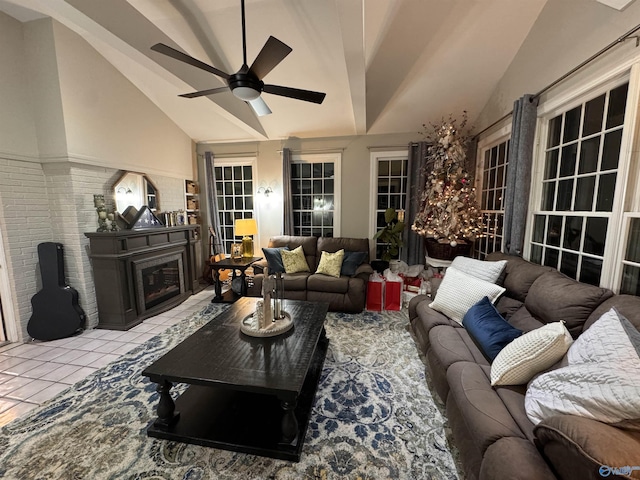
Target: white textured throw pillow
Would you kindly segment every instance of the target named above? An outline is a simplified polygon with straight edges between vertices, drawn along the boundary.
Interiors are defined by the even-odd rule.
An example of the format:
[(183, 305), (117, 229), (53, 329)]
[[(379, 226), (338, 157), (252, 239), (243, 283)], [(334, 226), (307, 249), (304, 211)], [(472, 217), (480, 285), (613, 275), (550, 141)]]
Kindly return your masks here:
[(428, 306), (446, 315), (459, 323), (462, 323), (463, 318), (469, 309), (484, 297), (487, 296), (492, 303), (506, 290), (504, 288), (489, 282), (484, 281), (459, 271), (453, 267), (449, 267), (437, 291), (435, 300)]
[(451, 267), (455, 268), (459, 271), (488, 282), (495, 283), (499, 278), (507, 263), (507, 260), (493, 261), (483, 261), (462, 256), (457, 256), (452, 262)]
[(561, 359), (567, 351), (573, 341), (571, 335), (564, 325), (563, 321), (548, 324), (526, 333), (510, 342), (498, 353), (491, 366), (491, 385), (515, 385), (526, 384), (538, 373), (548, 368)]
[(551, 371), (539, 376), (529, 384), (525, 398), (525, 409), (528, 417), (535, 424), (553, 415), (568, 414), (586, 417), (606, 423), (616, 423), (623, 420), (640, 418), (640, 332), (613, 308), (604, 314), (576, 339), (568, 352), (568, 366)]

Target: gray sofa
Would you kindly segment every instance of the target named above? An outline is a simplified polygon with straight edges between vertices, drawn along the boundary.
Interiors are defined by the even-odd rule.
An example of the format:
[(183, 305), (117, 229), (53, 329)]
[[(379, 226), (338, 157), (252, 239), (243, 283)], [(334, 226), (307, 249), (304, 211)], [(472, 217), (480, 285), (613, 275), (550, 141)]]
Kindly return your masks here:
[[(361, 312), (365, 306), (367, 281), (373, 270), (369, 263), (369, 239), (321, 237), (281, 236), (271, 237), (268, 245), (270, 248), (279, 247), (287, 247), (291, 250), (302, 246), (310, 271), (284, 275), (285, 298), (296, 300), (304, 300), (329, 303), (329, 310), (353, 313)], [(364, 261), (356, 270), (355, 275), (351, 276), (343, 275), (339, 278), (315, 273), (323, 251), (333, 253), (341, 249), (357, 252), (367, 252)], [(253, 285), (249, 287), (248, 296), (261, 296), (263, 276), (269, 274), (267, 261), (264, 259), (254, 264), (254, 272)]]
[[(640, 420), (616, 427), (579, 416), (556, 415), (534, 426), (525, 413), (524, 401), (526, 385), (492, 387), (490, 383), (490, 364), (471, 338), (464, 327), (428, 306), (431, 300), (425, 296), (417, 296), (409, 304), (410, 329), (426, 362), (426, 373), (438, 395), (446, 405), (446, 414), (452, 431), (453, 441), (459, 452), (466, 479), (602, 479), (599, 469), (604, 465), (615, 467), (640, 465)], [(526, 332), (563, 318), (572, 336), (576, 338), (613, 306), (640, 330), (640, 297), (625, 295), (614, 295), (613, 291), (577, 282), (550, 268), (533, 264), (516, 257), (494, 252), (486, 258), (491, 261), (507, 259), (503, 284), (507, 291), (494, 304), (510, 324)], [(609, 478), (640, 478), (640, 471), (633, 471), (628, 477), (611, 474)]]

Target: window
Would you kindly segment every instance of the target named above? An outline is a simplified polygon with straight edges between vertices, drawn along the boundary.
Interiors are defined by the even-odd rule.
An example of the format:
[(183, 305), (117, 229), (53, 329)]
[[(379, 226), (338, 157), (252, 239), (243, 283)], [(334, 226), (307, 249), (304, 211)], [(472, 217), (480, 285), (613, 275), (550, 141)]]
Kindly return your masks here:
[[(394, 152), (371, 152), (372, 170), (372, 185), (371, 210), (374, 216), (371, 222), (372, 226), (370, 233), (371, 238), (379, 230), (386, 225), (384, 215), (386, 208), (393, 208), (397, 210), (405, 210), (408, 178), (408, 151), (396, 151)], [(384, 248), (384, 244), (378, 240), (376, 244), (376, 258), (381, 258)], [(404, 220), (408, 222), (409, 218)]]
[(477, 169), (478, 178), (481, 178), (480, 191), (480, 208), (483, 218), (483, 231), (475, 244), (475, 252), (474, 256), (480, 259), (484, 259), (486, 255), (495, 251), (500, 251), (502, 247), (504, 211), (503, 200), (506, 188), (508, 162), (509, 140), (500, 140), (499, 142), (482, 150), (481, 160)]
[(291, 176), (292, 205), (294, 221), (294, 234), (300, 236), (332, 237), (339, 236), (340, 162), (340, 154), (325, 154), (321, 155), (294, 155), (292, 159)]
[(231, 244), (241, 242), (241, 237), (235, 236), (234, 231), (235, 219), (254, 218), (253, 188), (254, 180), (252, 161), (245, 159), (236, 161), (232, 160), (216, 161), (215, 171), (216, 181), (216, 191), (218, 204), (220, 228), (222, 237), (221, 241), (224, 246), (226, 253), (231, 253)]
[[(603, 279), (607, 246), (614, 251), (617, 247), (617, 239), (612, 239), (611, 245), (607, 245), (607, 237), (616, 213), (613, 207), (622, 203), (616, 200), (622, 190), (617, 184), (626, 178), (620, 176), (621, 149), (629, 83), (625, 83), (610, 89), (556, 115), (551, 115), (546, 124), (540, 173), (542, 186), (532, 220), (530, 242), (529, 259), (533, 262), (553, 267), (571, 277), (592, 285), (611, 284), (611, 278)], [(631, 251), (628, 258), (635, 259), (635, 255)], [(615, 253), (611, 252), (609, 256), (610, 260)], [(632, 259), (629, 268), (634, 268)]]

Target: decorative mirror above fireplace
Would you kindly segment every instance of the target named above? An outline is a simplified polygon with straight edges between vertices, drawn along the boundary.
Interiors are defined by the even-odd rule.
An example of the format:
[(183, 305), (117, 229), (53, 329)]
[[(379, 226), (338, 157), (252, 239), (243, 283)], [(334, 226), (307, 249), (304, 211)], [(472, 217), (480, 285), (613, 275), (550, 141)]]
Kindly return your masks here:
[(144, 205), (148, 206), (153, 213), (159, 210), (158, 191), (156, 187), (146, 175), (135, 172), (125, 172), (113, 186), (116, 206), (116, 210), (121, 214), (125, 211), (127, 207), (132, 206), (139, 210)]

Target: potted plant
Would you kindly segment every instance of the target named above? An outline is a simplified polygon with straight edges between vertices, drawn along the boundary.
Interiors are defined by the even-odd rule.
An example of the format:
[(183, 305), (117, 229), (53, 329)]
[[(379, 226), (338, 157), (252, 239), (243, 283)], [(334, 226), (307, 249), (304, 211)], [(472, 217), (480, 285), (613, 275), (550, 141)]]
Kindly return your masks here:
[(467, 255), (473, 242), (482, 231), (482, 216), (478, 206), (471, 176), (465, 169), (466, 150), (470, 137), (463, 132), (467, 120), (465, 111), (460, 127), (456, 126), (456, 121), (450, 117), (448, 121), (443, 121), (438, 125), (432, 125), (432, 130), (427, 132), (426, 124), (424, 135), (430, 143), (427, 152), (427, 168), (431, 169), (426, 175), (426, 183), (422, 193), (420, 206), (411, 228), (426, 239), (425, 243), (428, 257), (451, 260), (458, 255)]
[(384, 245), (384, 249), (380, 259), (388, 263), (399, 255), (399, 249), (403, 246), (402, 235), (405, 226), (404, 221), (398, 218), (398, 214), (394, 208), (387, 208), (384, 215), (386, 225), (375, 234), (373, 238), (381, 241)]

